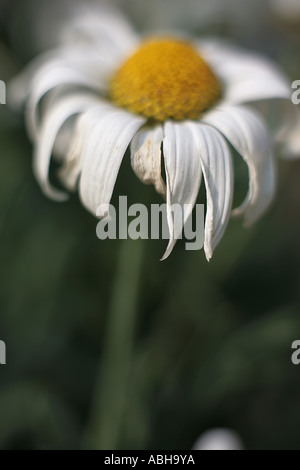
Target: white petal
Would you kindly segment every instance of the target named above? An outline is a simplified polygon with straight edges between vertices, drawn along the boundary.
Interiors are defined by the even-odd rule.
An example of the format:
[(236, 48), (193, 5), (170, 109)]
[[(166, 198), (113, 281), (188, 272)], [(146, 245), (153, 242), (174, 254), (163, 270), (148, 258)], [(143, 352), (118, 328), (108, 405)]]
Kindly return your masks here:
[(9, 103), (13, 108), (17, 109), (22, 107), (30, 92), (30, 85), (33, 78), (37, 71), (40, 67), (44, 66), (47, 61), (52, 61), (58, 58), (55, 50), (42, 55), (31, 61), (20, 74), (10, 80), (7, 90), (8, 92), (8, 98)]
[(199, 52), (211, 66), (211, 67), (224, 83), (224, 101), (235, 104), (250, 102), (269, 99), (291, 99), (291, 89), (289, 81), (272, 61), (258, 55), (218, 41), (211, 40), (198, 43)]
[(77, 184), (82, 168), (82, 157), (84, 146), (86, 133), (89, 131), (90, 127), (88, 123), (89, 115), (94, 110), (90, 109), (92, 110), (86, 112), (77, 119), (74, 130), (74, 137), (69, 141), (71, 142), (64, 163), (59, 170), (58, 174), (64, 186), (70, 191), (75, 191)]
[(79, 95), (75, 96), (70, 96), (60, 101), (46, 116), (41, 130), (38, 136), (34, 156), (34, 170), (37, 178), (43, 190), (48, 196), (58, 200), (64, 200), (67, 196), (66, 194), (51, 187), (48, 178), (49, 168), (52, 151), (58, 133), (61, 128), (68, 118), (83, 111), (88, 107), (95, 104), (95, 98), (93, 98), (88, 95)]
[(70, 142), (72, 141), (74, 134), (74, 129), (78, 118), (77, 115), (73, 115), (63, 125), (57, 135), (53, 149), (53, 156), (58, 163), (64, 163), (68, 154), (70, 147)]
[(109, 204), (113, 191), (121, 163), (127, 148), (135, 134), (142, 126), (146, 120), (128, 112), (115, 109), (114, 111), (107, 111), (103, 116), (103, 111), (100, 106), (99, 111), (98, 122), (86, 136), (82, 160), (83, 164), (80, 182), (80, 193), (82, 202), (86, 208), (94, 214), (101, 215), (96, 213), (99, 206)]
[(133, 170), (140, 180), (145, 184), (153, 184), (157, 192), (165, 196), (166, 190), (164, 182), (161, 175), (161, 162), (162, 154), (161, 149), (163, 138), (163, 130), (161, 125), (158, 125), (152, 128), (143, 128), (134, 137), (131, 144), (131, 162)]
[(84, 68), (83, 64), (77, 68), (63, 65), (52, 68), (50, 64), (49, 64), (36, 74), (31, 84), (31, 93), (27, 104), (26, 111), (27, 127), (32, 139), (35, 139), (38, 133), (39, 121), (39, 108), (38, 106), (42, 98), (50, 91), (57, 87), (68, 85), (72, 91), (72, 86), (79, 86), (99, 92), (105, 90), (109, 72), (105, 67), (102, 74), (95, 75), (87, 72), (89, 69), (88, 65), (86, 64), (87, 69)]
[(32, 91), (32, 85), (36, 78), (44, 79), (57, 70), (68, 69), (68, 75), (72, 70), (76, 75), (80, 74), (80, 80), (84, 75), (83, 79), (86, 83), (89, 79), (92, 87), (98, 82), (98, 87), (101, 88), (110, 72), (114, 70), (118, 65), (117, 61), (109, 60), (109, 57), (103, 57), (98, 50), (94, 51), (87, 49), (81, 50), (74, 47), (63, 47), (52, 50), (39, 56), (28, 64), (22, 73), (13, 78), (8, 85), (9, 101), (11, 106), (17, 108), (22, 106)]
[[(162, 259), (166, 259), (171, 253), (176, 242), (182, 232), (183, 227), (190, 215), (195, 204), (201, 183), (201, 163), (198, 150), (195, 144), (191, 130), (187, 122), (178, 123), (166, 122), (164, 129), (165, 136), (163, 144), (163, 148), (167, 185), (167, 215), (170, 239), (167, 249)], [(174, 220), (174, 214), (171, 209), (173, 204), (179, 204), (184, 215), (181, 220)]]
[(139, 41), (137, 36), (129, 24), (118, 10), (102, 5), (93, 8), (90, 4), (88, 9), (84, 4), (78, 8), (74, 9), (73, 18), (69, 26), (65, 28), (63, 40), (67, 43), (74, 44), (74, 42), (78, 45), (98, 49), (102, 52), (108, 51), (112, 55), (114, 55), (119, 58), (123, 56), (131, 53), (132, 49), (136, 47)]
[(220, 131), (243, 158), (248, 166), (249, 174), (249, 189), (247, 197), (241, 206), (232, 213), (235, 215), (245, 214), (245, 221), (248, 226), (253, 223), (264, 213), (271, 203), (274, 196), (276, 184), (275, 178), (274, 159), (269, 136), (264, 124), (257, 114), (250, 110), (244, 107), (225, 106), (214, 110), (203, 117), (203, 121), (213, 126)]
[(59, 175), (64, 185), (71, 191), (75, 191), (79, 177), (82, 170), (84, 151), (88, 140), (87, 136), (91, 135), (92, 131), (98, 123), (108, 112), (111, 112), (116, 109), (107, 102), (103, 102), (97, 105), (93, 102), (93, 106), (81, 115), (77, 120), (73, 134), (73, 137), (70, 141), (69, 149), (64, 164), (59, 171)]
[(206, 125), (191, 123), (190, 125), (201, 162), (206, 187), (207, 197), (207, 206), (205, 226), (205, 236), (204, 249), (208, 261), (212, 258), (213, 252), (223, 235), (229, 221), (232, 204), (233, 192), (233, 177), (232, 158), (227, 144), (222, 135), (217, 131), (211, 127)]

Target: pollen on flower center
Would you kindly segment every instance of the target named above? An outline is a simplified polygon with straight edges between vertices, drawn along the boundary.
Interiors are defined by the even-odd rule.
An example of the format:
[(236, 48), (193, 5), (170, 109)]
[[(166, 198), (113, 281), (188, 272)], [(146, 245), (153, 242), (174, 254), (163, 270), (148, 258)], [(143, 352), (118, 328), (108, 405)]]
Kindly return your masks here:
[(143, 44), (138, 51), (127, 60), (116, 73), (110, 84), (110, 97), (117, 105), (126, 108), (135, 113), (141, 114), (150, 119), (161, 121), (171, 118), (175, 120), (196, 119), (219, 99), (221, 94), (221, 85), (211, 69), (192, 46), (185, 42), (178, 40), (161, 39), (149, 41)]

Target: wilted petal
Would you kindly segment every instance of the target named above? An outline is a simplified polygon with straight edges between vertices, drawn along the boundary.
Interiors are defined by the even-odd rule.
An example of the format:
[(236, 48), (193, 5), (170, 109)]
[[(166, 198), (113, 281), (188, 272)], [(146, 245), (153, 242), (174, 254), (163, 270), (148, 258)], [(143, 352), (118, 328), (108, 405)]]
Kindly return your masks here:
[(249, 173), (249, 189), (247, 197), (241, 206), (232, 213), (235, 215), (245, 214), (245, 221), (247, 225), (254, 223), (266, 210), (272, 201), (274, 196), (276, 183), (275, 178), (274, 158), (269, 136), (264, 124), (257, 114), (245, 107), (223, 106), (209, 113), (203, 118), (205, 122), (212, 125), (222, 133), (236, 150), (242, 156), (248, 167)]
[(59, 200), (63, 200), (67, 198), (66, 194), (51, 187), (48, 177), (50, 161), (53, 148), (57, 135), (61, 128), (68, 118), (83, 111), (88, 107), (95, 103), (95, 98), (88, 95), (76, 95), (74, 96), (69, 96), (61, 101), (48, 112), (46, 116), (37, 140), (34, 155), (34, 170), (37, 178), (44, 192), (50, 197)]
[(117, 110), (113, 107), (104, 113), (100, 106), (99, 111), (98, 121), (89, 134), (86, 135), (84, 150), (82, 158), (82, 170), (80, 182), (80, 191), (81, 199), (85, 207), (93, 213), (102, 216), (96, 213), (99, 206), (109, 204), (113, 191), (118, 173), (125, 153), (133, 137), (146, 121), (143, 118), (136, 116), (125, 111)]
[(201, 164), (205, 182), (207, 195), (207, 206), (205, 226), (205, 235), (204, 248), (206, 256), (209, 261), (212, 258), (213, 252), (223, 235), (230, 217), (233, 194), (233, 179), (232, 158), (227, 143), (221, 134), (210, 126), (206, 125), (190, 123)]
[(158, 125), (152, 128), (143, 128), (134, 137), (131, 144), (131, 162), (133, 170), (140, 180), (145, 184), (153, 184), (157, 192), (165, 196), (166, 190), (164, 182), (161, 175), (161, 162), (162, 154), (161, 149), (163, 138), (163, 130), (161, 125)]
[[(191, 214), (197, 198), (201, 182), (201, 164), (198, 150), (188, 123), (177, 123), (167, 122), (164, 127), (165, 138), (163, 144), (163, 149), (165, 165), (167, 185), (167, 216), (170, 238), (168, 246), (162, 260), (166, 259), (170, 254), (177, 240), (181, 234), (184, 225)], [(183, 217), (179, 220), (174, 220), (174, 213), (171, 208), (174, 204), (178, 204), (181, 208)]]

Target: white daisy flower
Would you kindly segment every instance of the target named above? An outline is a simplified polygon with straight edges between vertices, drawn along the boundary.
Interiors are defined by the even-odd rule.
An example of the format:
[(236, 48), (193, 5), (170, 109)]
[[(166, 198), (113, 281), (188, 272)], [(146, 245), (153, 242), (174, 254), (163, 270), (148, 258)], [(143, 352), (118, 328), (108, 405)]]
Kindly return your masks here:
[[(300, 112), (291, 102), (291, 85), (274, 64), (264, 58), (216, 40), (202, 40), (173, 37), (143, 38), (138, 36), (121, 16), (106, 12), (102, 14), (82, 14), (73, 18), (61, 47), (37, 59), (11, 86), (10, 99), (18, 103), (26, 99), (26, 119), (29, 132), (34, 144), (34, 167), (36, 176), (44, 192), (56, 200), (66, 200), (67, 194), (53, 187), (47, 178), (52, 153), (61, 155), (62, 161), (60, 174), (65, 187), (70, 190), (78, 188), (83, 205), (96, 216), (99, 207), (110, 203), (120, 166), (128, 147), (130, 147), (132, 167), (140, 180), (147, 184), (152, 183), (158, 192), (166, 196), (170, 241), (163, 259), (169, 256), (180, 233), (175, 233), (171, 207), (174, 203), (194, 207), (203, 175), (207, 198), (204, 250), (208, 261), (222, 237), (232, 212), (234, 178), (230, 143), (241, 156), (249, 169), (249, 189), (244, 203), (233, 211), (234, 216), (244, 216), (247, 225), (255, 222), (269, 207), (275, 192), (276, 176), (273, 146), (276, 139), (285, 145), (289, 154), (300, 152)], [(280, 119), (274, 136), (268, 128), (262, 113), (270, 111), (275, 104)], [(162, 161), (165, 169), (166, 181), (162, 178)], [(190, 214), (191, 208), (182, 222), (183, 226)]]

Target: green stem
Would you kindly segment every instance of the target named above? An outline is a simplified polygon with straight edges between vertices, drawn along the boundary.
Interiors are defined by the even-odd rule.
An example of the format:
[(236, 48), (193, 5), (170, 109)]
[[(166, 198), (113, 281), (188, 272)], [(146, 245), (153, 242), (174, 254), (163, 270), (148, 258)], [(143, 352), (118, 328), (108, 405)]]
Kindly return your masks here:
[(90, 449), (116, 450), (120, 441), (121, 431), (128, 393), (129, 382), (136, 322), (138, 310), (139, 282), (143, 256), (143, 241), (123, 240), (121, 246), (121, 250), (116, 279), (113, 287), (111, 303), (109, 310), (106, 336), (99, 380), (96, 385), (94, 403), (92, 407), (90, 423), (84, 445)]

